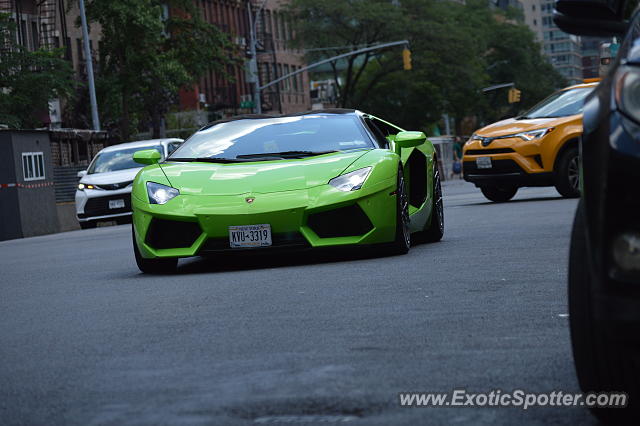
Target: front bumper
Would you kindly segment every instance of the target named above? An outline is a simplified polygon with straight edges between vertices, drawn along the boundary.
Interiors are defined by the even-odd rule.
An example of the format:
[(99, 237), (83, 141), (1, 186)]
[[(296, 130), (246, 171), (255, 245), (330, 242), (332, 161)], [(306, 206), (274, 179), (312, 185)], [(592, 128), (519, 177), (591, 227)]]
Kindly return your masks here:
[[(325, 247), (358, 244), (375, 244), (393, 241), (395, 237), (396, 205), (395, 194), (396, 178), (391, 178), (353, 192), (341, 192), (328, 184), (308, 189), (262, 194), (216, 195), (180, 195), (163, 205), (150, 204), (145, 200), (132, 196), (133, 218), (136, 243), (143, 257), (147, 258), (166, 257), (186, 257), (223, 251), (252, 250), (269, 250), (283, 248)], [(228, 226), (269, 224), (271, 228), (273, 245), (266, 248), (244, 249), (230, 249)], [(247, 196), (256, 199), (251, 203), (246, 202)], [(176, 235), (162, 238), (158, 235)], [(171, 230), (181, 228), (178, 232)]]
[[(130, 216), (132, 211), (131, 204), (131, 186), (117, 190), (77, 190), (75, 196), (76, 214), (79, 222), (85, 222), (95, 220), (107, 220), (120, 217)], [(124, 207), (111, 208), (109, 201), (121, 201), (124, 203)]]
[[(494, 140), (489, 146), (485, 147), (478, 141), (468, 142), (464, 149), (463, 160), (463, 178), (477, 186), (489, 185), (518, 186), (548, 186), (553, 184), (552, 161), (542, 148), (540, 142), (533, 141), (525, 142), (518, 138)], [(480, 157), (491, 157), (492, 167), (487, 169), (477, 168), (476, 161)]]

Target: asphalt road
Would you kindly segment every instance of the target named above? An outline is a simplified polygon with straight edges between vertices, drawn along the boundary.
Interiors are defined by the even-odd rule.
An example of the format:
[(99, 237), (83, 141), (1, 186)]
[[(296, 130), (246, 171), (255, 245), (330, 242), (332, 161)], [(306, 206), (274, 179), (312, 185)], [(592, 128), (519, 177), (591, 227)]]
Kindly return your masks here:
[(459, 388), (478, 391), (523, 389), (528, 392), (578, 392), (570, 350), (565, 289), (569, 233), (576, 201), (561, 199), (552, 188), (523, 189), (510, 204), (489, 204), (473, 186), (458, 182), (445, 186), (446, 237), (440, 243), (414, 246), (407, 256), (382, 257), (356, 250), (298, 256), (204, 259), (182, 260), (175, 276), (146, 276), (139, 273), (133, 259), (129, 226), (107, 227), (0, 243), (0, 424), (157, 425), (259, 424), (277, 420), (298, 424), (309, 420), (373, 425), (460, 424), (594, 424), (585, 408), (400, 408), (397, 393), (411, 391), (449, 391)]

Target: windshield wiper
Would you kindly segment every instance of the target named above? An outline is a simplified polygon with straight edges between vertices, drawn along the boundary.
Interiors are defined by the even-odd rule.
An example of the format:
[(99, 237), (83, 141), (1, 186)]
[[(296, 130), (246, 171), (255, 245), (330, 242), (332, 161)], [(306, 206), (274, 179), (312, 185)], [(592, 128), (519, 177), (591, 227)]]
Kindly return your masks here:
[(339, 152), (335, 150), (321, 151), (289, 151), (275, 152), (265, 153), (245, 154), (239, 155), (235, 158), (241, 159), (256, 158), (270, 157), (279, 158), (299, 158), (319, 155), (337, 152)]
[(200, 157), (196, 158), (168, 158), (167, 161), (190, 162), (199, 162), (220, 163), (234, 163), (241, 162), (245, 161), (241, 159), (236, 159), (217, 157)]

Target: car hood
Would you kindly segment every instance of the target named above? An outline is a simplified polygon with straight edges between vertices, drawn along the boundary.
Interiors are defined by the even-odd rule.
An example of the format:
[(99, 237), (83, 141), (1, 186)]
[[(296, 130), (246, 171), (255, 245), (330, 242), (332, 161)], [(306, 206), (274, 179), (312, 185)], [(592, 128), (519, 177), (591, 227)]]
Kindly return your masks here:
[(478, 136), (489, 137), (495, 137), (509, 135), (531, 130), (533, 130), (548, 127), (554, 127), (568, 123), (582, 120), (582, 114), (564, 117), (554, 118), (518, 119), (512, 118), (500, 121), (475, 131)]
[(325, 184), (332, 178), (338, 176), (352, 163), (367, 152), (365, 149), (360, 151), (342, 152), (291, 160), (261, 161), (246, 163), (231, 163), (225, 164), (193, 162), (162, 163), (161, 167), (172, 186), (179, 189), (181, 194), (188, 195), (235, 195), (249, 193), (268, 193), (304, 189)]
[(109, 172), (89, 174), (85, 175), (80, 181), (81, 183), (88, 184), (100, 185), (105, 184), (113, 184), (120, 183), (129, 182), (133, 181), (138, 172), (142, 169), (142, 167), (138, 168), (127, 169)]

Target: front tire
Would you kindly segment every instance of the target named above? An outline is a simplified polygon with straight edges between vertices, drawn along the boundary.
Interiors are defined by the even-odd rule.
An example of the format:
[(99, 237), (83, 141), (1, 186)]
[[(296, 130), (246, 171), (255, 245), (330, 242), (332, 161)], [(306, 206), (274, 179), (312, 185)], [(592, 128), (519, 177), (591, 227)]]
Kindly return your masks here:
[(137, 265), (141, 272), (149, 274), (169, 274), (175, 272), (176, 268), (177, 268), (178, 258), (161, 258), (149, 259), (143, 258), (138, 248), (135, 238), (135, 232), (132, 224), (132, 238), (134, 254)]
[(579, 385), (583, 392), (625, 392), (629, 395), (627, 408), (591, 408), (592, 413), (605, 423), (628, 424), (639, 419), (640, 413), (637, 400), (640, 396), (640, 390), (636, 382), (638, 375), (637, 366), (639, 354), (634, 351), (633, 345), (626, 345), (607, 339), (609, 334), (605, 326), (597, 323), (594, 318), (592, 293), (593, 279), (589, 266), (589, 255), (585, 229), (584, 208), (582, 202), (578, 206), (572, 232), (570, 249), (568, 287), (569, 323), (574, 362)]
[(394, 254), (407, 254), (411, 245), (411, 234), (409, 228), (409, 201), (405, 186), (403, 171), (401, 167), (399, 167), (397, 178), (396, 201), (396, 235), (395, 239), (391, 245), (391, 252)]
[(517, 193), (518, 187), (509, 187), (487, 186), (482, 186), (480, 189), (484, 196), (489, 200), (495, 202), (506, 202), (512, 199), (515, 195)]
[(580, 196), (579, 179), (579, 152), (577, 147), (571, 147), (564, 151), (558, 161), (555, 173), (555, 186), (557, 190), (563, 197), (570, 198), (575, 198)]

